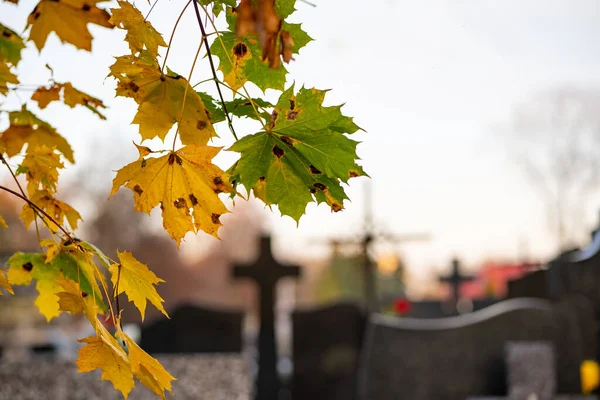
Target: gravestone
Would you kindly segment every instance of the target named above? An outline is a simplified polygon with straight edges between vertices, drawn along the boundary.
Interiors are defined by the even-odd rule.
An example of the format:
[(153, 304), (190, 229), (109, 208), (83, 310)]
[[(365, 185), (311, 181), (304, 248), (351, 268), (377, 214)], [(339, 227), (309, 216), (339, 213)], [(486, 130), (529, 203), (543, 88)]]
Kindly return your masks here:
[(527, 274), (518, 279), (508, 281), (508, 285), (507, 298), (529, 297), (540, 298), (549, 298), (547, 278), (547, 270), (538, 270)]
[(508, 397), (515, 400), (520, 399), (526, 399), (533, 394), (540, 400), (553, 400), (556, 394), (555, 358), (553, 344), (550, 342), (508, 342), (506, 345), (506, 360), (508, 372), (508, 377), (507, 382), (509, 390)]
[[(100, 381), (101, 372), (97, 370), (87, 373), (77, 373), (77, 368), (74, 362), (62, 361), (51, 361), (43, 357), (38, 357), (28, 362), (8, 363), (0, 363), (0, 400), (123, 400), (122, 394), (114, 390), (110, 381)], [(156, 357), (169, 372), (177, 378), (172, 384), (173, 393), (168, 392), (166, 397), (181, 400), (248, 400), (250, 396), (251, 381), (247, 363), (243, 356), (231, 354), (213, 354), (209, 355), (164, 355)], [(137, 381), (136, 387), (129, 395), (129, 400), (156, 400), (157, 396)]]
[(452, 271), (451, 275), (439, 277), (439, 281), (443, 283), (447, 283), (451, 285), (452, 293), (452, 302), (455, 306), (460, 298), (460, 288), (463, 282), (468, 282), (473, 280), (476, 278), (473, 276), (463, 275), (460, 270), (460, 262), (456, 259), (452, 259)]
[(290, 277), (297, 278), (300, 274), (300, 268), (296, 266), (285, 266), (278, 263), (272, 256), (270, 237), (261, 238), (259, 259), (253, 264), (245, 266), (233, 266), (233, 278), (248, 278), (254, 280), (258, 287), (259, 295), (260, 328), (258, 342), (258, 373), (256, 381), (255, 400), (274, 400), (278, 398), (281, 388), (281, 384), (277, 370), (278, 357), (276, 348), (274, 307), (276, 303), (276, 284), (281, 278)]
[(314, 310), (295, 310), (292, 315), (293, 327), (293, 351), (294, 365), (292, 381), (292, 400), (352, 400), (357, 398), (357, 378), (358, 360), (363, 339), (366, 322), (366, 314), (355, 303), (340, 303)]
[(363, 400), (388, 400), (400, 398), (415, 400), (463, 400), (469, 396), (480, 395), (507, 396), (504, 345), (510, 341), (550, 341), (555, 346), (557, 363), (557, 388), (560, 393), (577, 393), (580, 389), (579, 364), (588, 357), (590, 349), (582, 349), (581, 341), (593, 342), (594, 338), (581, 339), (590, 332), (572, 321), (580, 318), (568, 316), (585, 310), (578, 310), (575, 305), (564, 305), (563, 309), (554, 307), (551, 302), (539, 299), (514, 299), (501, 302), (480, 311), (455, 317), (432, 320), (405, 318), (397, 318), (375, 315), (369, 320), (360, 368), (360, 390)]
[(170, 319), (161, 319), (147, 326), (142, 325), (140, 346), (150, 354), (173, 353), (238, 353), (242, 351), (242, 335), (243, 311), (211, 309), (189, 305), (182, 305), (172, 312)]

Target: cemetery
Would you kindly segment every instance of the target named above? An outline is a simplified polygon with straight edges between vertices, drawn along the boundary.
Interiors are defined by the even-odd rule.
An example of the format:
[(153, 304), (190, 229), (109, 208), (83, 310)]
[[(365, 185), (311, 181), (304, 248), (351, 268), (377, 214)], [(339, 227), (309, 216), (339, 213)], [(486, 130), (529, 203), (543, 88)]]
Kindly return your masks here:
[[(243, 337), (244, 310), (202, 307), (191, 305), (180, 305), (169, 317), (141, 326), (140, 345), (177, 375), (172, 394), (181, 399), (365, 399), (471, 399), (595, 399), (593, 394), (581, 395), (581, 364), (598, 358), (598, 296), (590, 282), (599, 277), (598, 236), (595, 232), (590, 247), (558, 257), (545, 268), (510, 283), (507, 298), (476, 305), (473, 311), (435, 317), (418, 315), (418, 302), (409, 317), (402, 317), (370, 311), (363, 305), (345, 301), (317, 308), (299, 308), (291, 312), (292, 335), (291, 371), (282, 371), (282, 358), (278, 354), (275, 307), (278, 281), (297, 279), (302, 273), (301, 267), (281, 264), (272, 257), (270, 237), (260, 239), (259, 256), (252, 264), (232, 266), (230, 280), (251, 280), (258, 290), (260, 324), (256, 338)], [(0, 399), (60, 399), (119, 398), (120, 394), (99, 379), (99, 374), (77, 374), (72, 363), (59, 360), (49, 350), (39, 351), (26, 361), (0, 362)], [(451, 293), (457, 297), (459, 285), (473, 278), (461, 275), (458, 262), (453, 260), (450, 276), (439, 279), (452, 287)], [(130, 396), (134, 399), (153, 398), (149, 390), (136, 390)], [(526, 291), (533, 276), (544, 283), (532, 285), (532, 294)]]

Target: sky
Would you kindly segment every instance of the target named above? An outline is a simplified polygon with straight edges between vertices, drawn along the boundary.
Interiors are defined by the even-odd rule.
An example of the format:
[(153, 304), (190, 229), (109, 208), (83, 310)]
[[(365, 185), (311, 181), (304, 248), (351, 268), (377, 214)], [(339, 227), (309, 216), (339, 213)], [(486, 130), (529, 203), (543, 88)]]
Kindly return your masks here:
[[(596, 45), (599, 32), (600, 3), (592, 0), (556, 1), (512, 0), (498, 1), (472, 0), (407, 2), (387, 0), (315, 0), (316, 8), (299, 1), (291, 22), (302, 22), (304, 28), (314, 39), (289, 66), (289, 83), (330, 90), (325, 101), (330, 105), (345, 103), (343, 111), (367, 132), (355, 134), (362, 165), (372, 178), (372, 209), (377, 230), (398, 234), (426, 231), (432, 238), (425, 243), (380, 244), (379, 253), (399, 252), (417, 281), (448, 269), (453, 256), (459, 257), (470, 270), (486, 259), (515, 259), (522, 256), (549, 258), (556, 247), (548, 228), (543, 199), (534, 191), (512, 153), (514, 135), (505, 132), (518, 106), (532, 100), (541, 91), (563, 86), (600, 87), (600, 46)], [(92, 26), (93, 52), (88, 53), (60, 43), (54, 35), (40, 55), (30, 44), (18, 69), (22, 83), (44, 83), (50, 76), (43, 63), (53, 66), (56, 81), (72, 81), (75, 86), (106, 101), (108, 121), (100, 121), (85, 110), (52, 105), (40, 113), (72, 143), (78, 162), (95, 163), (114, 171), (138, 156), (130, 141), (137, 140), (136, 126), (129, 125), (136, 111), (132, 100), (114, 97), (114, 80), (97, 78), (106, 76), (114, 57), (129, 52), (121, 32)], [(258, 207), (275, 239), (276, 252), (284, 259), (315, 257), (327, 254), (328, 248), (316, 239), (357, 237), (362, 228), (366, 178), (352, 179), (347, 191), (351, 200), (343, 212), (332, 213), (327, 206), (309, 205), (298, 227), (292, 219)], [(170, 68), (187, 76), (200, 36), (191, 7), (181, 20), (168, 61)], [(160, 0), (149, 19), (167, 39), (184, 2)], [(22, 0), (18, 7), (0, 2), (0, 17), (19, 32), (36, 1)], [(583, 204), (585, 228), (596, 226), (600, 203)], [(213, 240), (200, 233), (198, 240), (189, 235), (182, 251), (189, 252)], [(209, 77), (205, 60), (196, 67), (191, 83)], [(246, 122), (239, 124), (238, 133), (251, 134), (256, 127)], [(232, 142), (225, 127), (216, 143), (225, 146)], [(226, 153), (216, 161), (226, 168), (236, 157)], [(108, 187), (112, 175), (107, 174), (97, 185)], [(12, 95), (6, 103), (18, 108), (20, 100)], [(144, 11), (149, 8), (145, 1), (135, 2)], [(6, 117), (1, 116), (0, 127), (5, 127)], [(76, 168), (65, 176), (76, 176)]]

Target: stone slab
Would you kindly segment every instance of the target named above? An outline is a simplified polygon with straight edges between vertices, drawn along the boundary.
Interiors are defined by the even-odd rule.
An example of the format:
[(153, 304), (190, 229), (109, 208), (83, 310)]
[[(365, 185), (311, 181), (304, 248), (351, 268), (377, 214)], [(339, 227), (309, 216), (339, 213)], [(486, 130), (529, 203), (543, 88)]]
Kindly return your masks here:
[[(76, 365), (72, 362), (53, 362), (43, 359), (36, 359), (29, 362), (17, 363), (0, 363), (0, 400), (115, 400), (123, 398), (120, 392), (116, 392), (109, 381), (100, 381), (100, 374), (98, 370), (83, 374), (76, 372)], [(166, 355), (157, 357), (169, 372), (177, 378), (173, 383), (173, 393), (167, 392), (167, 399), (188, 400), (249, 400), (251, 396), (251, 381), (247, 360), (243, 355), (215, 354), (213, 355)], [(129, 400), (157, 400), (156, 396), (137, 381), (136, 386), (130, 394)]]

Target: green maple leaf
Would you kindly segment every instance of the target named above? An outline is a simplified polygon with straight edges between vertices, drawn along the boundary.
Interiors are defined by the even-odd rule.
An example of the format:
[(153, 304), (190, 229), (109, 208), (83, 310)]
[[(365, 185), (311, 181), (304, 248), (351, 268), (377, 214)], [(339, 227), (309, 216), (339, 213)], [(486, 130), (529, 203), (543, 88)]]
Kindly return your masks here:
[(301, 24), (295, 24), (291, 23), (283, 22), (281, 30), (287, 31), (290, 35), (293, 42), (292, 49), (292, 53), (298, 54), (299, 50), (305, 46), (313, 40), (306, 32), (301, 29)]
[(284, 19), (285, 18), (286, 18), (296, 10), (295, 7), (296, 0), (275, 0), (275, 9), (280, 18)]
[[(270, 114), (264, 110), (267, 108), (273, 108), (274, 105), (260, 98), (253, 98), (252, 101), (244, 98), (237, 98), (233, 100), (224, 102), (228, 112), (237, 117), (243, 117), (258, 120), (268, 121)], [(203, 92), (197, 92), (201, 98), (209, 114), (209, 118), (213, 124), (225, 121), (226, 119), (225, 114), (221, 106), (221, 103), (208, 94)], [(254, 107), (256, 107), (258, 114), (255, 111)]]
[(293, 86), (281, 95), (271, 117), (270, 123), (266, 130), (243, 138), (234, 144), (229, 150), (241, 153), (241, 159), (229, 170), (234, 179), (250, 189), (268, 205), (277, 204), (282, 214), (292, 216), (297, 222), (303, 214), (307, 203), (314, 200), (327, 203), (333, 211), (340, 211), (343, 207), (343, 202), (347, 197), (339, 182), (347, 182), (349, 178), (366, 175), (362, 168), (357, 163), (356, 147), (358, 143), (344, 135), (353, 133), (360, 129), (350, 118), (342, 115), (341, 106), (323, 107), (322, 104), (326, 91), (302, 88), (295, 96)]
[[(75, 282), (79, 283), (82, 291), (88, 295), (94, 296), (96, 303), (103, 310), (107, 312), (108, 308), (104, 303), (98, 287), (94, 280), (94, 277), (89, 274), (86, 268), (82, 266), (74, 256), (66, 252), (61, 252), (54, 257), (50, 263), (46, 263), (46, 255), (39, 253), (24, 253), (18, 252), (12, 255), (7, 262), (9, 278), (13, 278), (13, 284), (20, 285), (28, 285), (33, 279), (39, 281), (54, 281), (60, 277), (60, 273)], [(95, 285), (91, 285), (93, 281)]]
[(0, 25), (0, 62), (5, 62), (9, 63), (13, 65), (17, 65), (21, 58), (21, 50), (25, 48), (25, 45), (22, 38), (18, 34), (7, 27), (1, 24)]
[(278, 90), (283, 90), (285, 83), (285, 77), (288, 71), (282, 66), (276, 69), (269, 68), (268, 62), (262, 60), (262, 50), (257, 37), (253, 35), (247, 35), (238, 39), (234, 33), (226, 32), (221, 35), (220, 38), (215, 39), (211, 47), (211, 53), (219, 58), (219, 69), (224, 75), (224, 80), (232, 89), (236, 90), (242, 87), (245, 83), (249, 81), (255, 84), (263, 91), (270, 88)]
[(223, 9), (224, 6), (236, 7), (236, 0), (199, 0), (199, 3), (204, 6), (213, 5), (213, 7), (212, 11), (215, 16), (218, 16)]
[[(235, 90), (236, 90), (249, 81), (255, 84), (263, 91), (270, 88), (278, 90), (284, 89), (287, 70), (282, 66), (276, 69), (269, 68), (268, 63), (261, 60), (263, 52), (257, 35), (246, 35), (239, 39), (233, 32), (226, 32), (219, 38), (215, 39), (211, 47), (211, 52), (220, 59), (219, 68), (223, 73), (225, 82)], [(280, 31), (287, 31), (293, 43), (292, 48), (292, 53), (297, 54), (300, 49), (313, 40), (307, 33), (303, 31), (300, 24), (293, 24), (283, 21)], [(234, 32), (237, 21), (237, 14), (229, 7), (225, 16), (230, 30)], [(282, 1), (283, 7), (289, 9), (291, 3), (292, 12), (295, 1)], [(278, 38), (278, 46), (281, 45)], [(281, 16), (283, 18), (289, 14)]]

